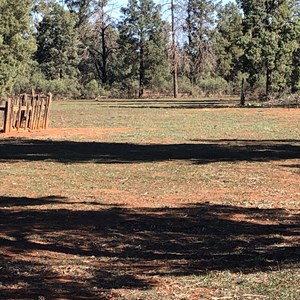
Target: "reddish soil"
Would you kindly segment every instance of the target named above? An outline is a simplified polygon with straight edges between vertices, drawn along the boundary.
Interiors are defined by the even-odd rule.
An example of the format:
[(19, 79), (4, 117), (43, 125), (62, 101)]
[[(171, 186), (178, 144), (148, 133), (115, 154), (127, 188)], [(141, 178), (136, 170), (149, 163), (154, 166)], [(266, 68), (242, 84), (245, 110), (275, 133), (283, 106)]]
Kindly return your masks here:
[[(203, 275), (215, 272), (247, 273), (270, 270), (287, 265), (299, 263), (300, 227), (299, 216), (299, 160), (295, 164), (296, 159), (291, 163), (287, 162), (285, 168), (279, 160), (271, 161), (267, 173), (273, 168), (277, 171), (269, 182), (264, 181), (264, 191), (257, 181), (257, 189), (252, 186), (242, 194), (238, 187), (236, 191), (230, 186), (216, 188), (196, 187), (189, 194), (185, 193), (173, 194), (157, 197), (151, 192), (141, 195), (120, 189), (94, 189), (84, 197), (78, 186), (78, 197), (74, 196), (68, 198), (55, 196), (41, 197), (28, 194), (24, 198), (8, 196), (0, 197), (0, 238), (1, 242), (0, 263), (0, 299), (190, 299), (223, 299), (218, 290), (202, 286), (183, 287), (180, 282), (182, 277)], [(34, 132), (20, 132), (12, 134), (1, 135), (1, 139), (20, 137), (43, 140), (50, 138), (59, 140), (74, 135), (89, 138), (130, 131), (129, 128), (100, 129), (90, 128), (65, 128)], [(266, 172), (263, 165), (235, 164), (236, 177), (246, 172), (261, 173)], [(121, 144), (118, 155), (120, 164), (127, 160), (138, 163), (143, 160), (139, 157), (139, 149), (135, 148), (131, 157), (124, 156)], [(1, 190), (2, 194), (14, 183), (3, 178)], [(146, 293), (140, 298), (136, 296), (141, 291), (147, 291), (155, 287), (155, 296)], [(284, 193), (272, 192), (275, 184), (278, 189), (285, 187)], [(89, 143), (89, 156), (94, 157), (96, 152)], [(267, 204), (260, 207), (256, 204), (259, 199), (264, 199)], [(160, 150), (156, 161), (163, 161)], [(56, 159), (55, 152), (50, 149), (51, 158)], [(233, 203), (226, 203), (225, 199), (230, 197)], [(286, 205), (286, 201), (294, 201), (294, 205)], [(23, 159), (16, 151), (17, 160)], [(172, 148), (173, 152), (186, 150)], [(126, 178), (119, 185), (126, 184)], [(291, 168), (295, 175), (291, 177)], [(214, 151), (222, 151), (221, 147)]]
[(130, 131), (130, 128), (50, 128), (46, 130), (26, 131), (21, 130), (17, 131), (14, 131), (10, 133), (2, 134), (0, 135), (0, 139), (3, 139), (12, 137), (16, 138), (20, 137), (35, 138), (59, 138), (67, 137), (71, 135), (78, 136), (83, 136), (87, 138), (91, 137), (97, 137), (103, 135), (121, 133)]

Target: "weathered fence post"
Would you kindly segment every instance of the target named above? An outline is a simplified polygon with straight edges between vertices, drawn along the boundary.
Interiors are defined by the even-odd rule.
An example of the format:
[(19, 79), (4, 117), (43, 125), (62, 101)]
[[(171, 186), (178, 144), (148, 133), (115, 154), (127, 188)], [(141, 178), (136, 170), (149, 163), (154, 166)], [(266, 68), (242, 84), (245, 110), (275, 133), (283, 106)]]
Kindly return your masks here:
[(7, 133), (11, 131), (11, 108), (12, 106), (11, 99), (7, 99), (5, 103), (4, 114), (4, 127), (3, 129), (4, 133)]
[(34, 94), (31, 99), (31, 115), (29, 127), (30, 130), (33, 130), (34, 128), (35, 113), (36, 101)]
[(26, 104), (25, 121), (25, 128), (29, 128), (30, 115), (31, 111), (31, 106), (28, 100), (27, 94), (26, 96), (26, 100), (25, 104)]
[(16, 115), (15, 126), (17, 130), (19, 130), (21, 123), (21, 113), (22, 103), (21, 98), (17, 98), (17, 104), (16, 102), (17, 110)]
[(30, 99), (27, 94), (22, 95), (8, 99), (5, 103), (5, 106), (0, 106), (0, 111), (4, 111), (4, 117), (3, 132), (6, 133), (10, 132), (14, 129), (18, 130), (20, 129), (27, 130), (46, 129), (48, 128), (49, 116), (50, 105), (52, 100), (52, 93), (45, 94), (35, 94), (33, 90), (31, 97), (30, 95)]
[(49, 121), (49, 117), (50, 105), (52, 101), (52, 94), (50, 93), (47, 94), (45, 109), (44, 122), (43, 126), (45, 130), (46, 129), (48, 128)]

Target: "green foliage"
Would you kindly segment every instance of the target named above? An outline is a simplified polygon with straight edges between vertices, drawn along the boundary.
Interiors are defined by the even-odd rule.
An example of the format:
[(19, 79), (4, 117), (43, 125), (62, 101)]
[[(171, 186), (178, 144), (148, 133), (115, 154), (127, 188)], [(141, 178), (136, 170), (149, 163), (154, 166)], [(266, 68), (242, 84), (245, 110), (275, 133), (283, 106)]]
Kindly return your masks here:
[(293, 53), (293, 68), (291, 76), (292, 93), (293, 92), (299, 92), (300, 90), (300, 45), (299, 45), (297, 50)]
[(244, 13), (243, 26), (244, 37), (243, 42), (244, 51), (243, 62), (243, 69), (249, 73), (249, 82), (252, 86), (260, 77), (260, 75), (264, 73), (266, 77), (266, 96), (273, 92), (277, 92), (284, 91), (288, 84), (292, 71), (292, 62), (293, 53), (297, 47), (295, 40), (297, 34), (294, 20), (295, 8), (295, 0), (270, 1), (246, 0), (239, 0), (238, 2)]
[(78, 45), (78, 39), (77, 32), (75, 28), (75, 20), (72, 15), (57, 3), (52, 1), (49, 5), (48, 10), (39, 24), (37, 28), (37, 46), (36, 59), (40, 65), (41, 70), (45, 75), (46, 79), (50, 80), (54, 80), (68, 78), (75, 78), (78, 74), (78, 68), (79, 61), (77, 43)]
[(242, 25), (242, 15), (240, 11), (236, 5), (232, 3), (228, 3), (218, 11), (218, 21), (214, 38), (214, 49), (216, 57), (217, 64), (216, 65), (216, 73), (224, 78), (228, 81), (234, 82), (238, 80), (239, 72), (241, 68), (241, 64), (240, 59), (243, 54), (243, 50), (241, 42), (243, 36)]
[(173, 84), (171, 76), (171, 73), (168, 77), (163, 74), (160, 77), (158, 73), (158, 76), (152, 78), (151, 85), (149, 85), (149, 88), (155, 93), (169, 94), (171, 93), (173, 88)]
[(65, 78), (63, 79), (56, 79), (47, 81), (45, 90), (50, 91), (52, 92), (54, 96), (60, 97), (71, 98), (76, 98), (80, 97), (81, 94), (80, 87), (76, 79), (70, 78)]
[(68, 97), (73, 98), (77, 98), (81, 96), (81, 92), (82, 88), (77, 79), (75, 78), (70, 78), (66, 77), (61, 79), (47, 79), (44, 73), (40, 70), (39, 66), (34, 62), (31, 66), (31, 72), (27, 72), (27, 77), (23, 77), (19, 79), (19, 84), (15, 86), (16, 91), (25, 91), (30, 92), (32, 89), (40, 91), (49, 92), (49, 91), (57, 98), (66, 98)]
[(293, 92), (300, 92), (300, 3), (298, 9), (299, 7), (298, 13), (295, 20), (296, 43), (296, 49), (293, 53), (292, 62), (291, 84), (292, 93)]
[[(93, 14), (94, 5), (96, 1), (90, 0), (64, 0), (63, 2), (66, 4), (69, 10), (72, 14), (76, 16), (76, 28), (78, 28), (85, 25), (88, 21), (88, 20)], [(97, 1), (98, 2), (103, 2), (101, 1)]]
[(37, 89), (41, 86), (39, 83), (44, 81), (45, 79), (38, 67), (38, 65), (34, 60), (30, 60), (26, 65), (26, 69), (25, 72), (19, 73), (16, 78), (12, 91), (16, 94), (25, 93), (31, 93), (32, 88), (33, 89)]
[(35, 42), (32, 36), (30, 14), (30, 8), (33, 1), (27, 0), (20, 1), (8, 0), (0, 0), (0, 13), (1, 11), (0, 20), (0, 96), (12, 92), (18, 76), (20, 74), (24, 74), (27, 68), (27, 62), (30, 61), (32, 53), (35, 49)]
[(179, 93), (184, 95), (187, 96), (197, 96), (201, 95), (201, 92), (198, 86), (191, 84), (191, 83), (190, 79), (186, 76), (180, 76), (178, 82)]
[(221, 95), (229, 93), (231, 93), (232, 89), (232, 88), (231, 84), (227, 82), (224, 78), (220, 77), (211, 77), (209, 76), (205, 78), (199, 80), (195, 85), (191, 83), (188, 77), (180, 77), (179, 84), (179, 92), (187, 96), (198, 96), (203, 97), (201, 96)]
[(229, 92), (230, 92), (231, 88), (227, 81), (223, 78), (221, 77), (207, 77), (209, 78), (201, 79), (198, 85), (201, 90), (206, 96), (220, 94), (225, 94)]
[(160, 6), (154, 4), (153, 0), (130, 0), (128, 4), (127, 8), (122, 8), (123, 18), (119, 25), (119, 45), (118, 58), (123, 68), (121, 74), (122, 80), (138, 80), (139, 84), (139, 96), (143, 95), (144, 89), (150, 86), (156, 76), (167, 76), (166, 68), (167, 64), (166, 50), (167, 36), (165, 35), (164, 28), (165, 25), (161, 17)]
[(88, 99), (94, 99), (100, 97), (107, 97), (108, 95), (108, 94), (103, 87), (100, 86), (98, 82), (94, 79), (93, 79), (84, 86), (82, 90), (82, 97)]
[(129, 77), (125, 78), (121, 81), (114, 82), (110, 88), (111, 97), (114, 98), (138, 98), (139, 96), (139, 81), (136, 79), (132, 77)]
[(187, 0), (187, 13), (185, 30), (186, 32), (188, 41), (185, 45), (185, 49), (188, 59), (188, 71), (187, 75), (192, 83), (193, 84), (206, 73), (211, 72), (215, 64), (215, 57), (212, 48), (212, 37), (214, 30), (214, 16), (217, 5), (215, 0)]
[[(170, 95), (172, 89), (173, 57), (169, 19), (166, 14), (162, 14), (161, 7), (152, 0), (129, 0), (128, 5), (122, 8), (120, 18), (117, 22), (110, 10), (110, 0), (26, 0), (20, 1), (0, 0), (0, 96), (35, 89), (51, 90), (56, 96), (93, 98), (102, 97), (138, 97), (156, 95)], [(180, 13), (178, 2), (174, 2), (175, 18), (175, 31), (177, 55), (178, 84), (179, 92), (188, 95), (205, 95), (229, 93), (240, 93), (242, 79), (246, 80), (245, 85), (247, 91), (259, 96), (263, 94), (274, 95), (300, 91), (300, 4), (298, 0), (237, 0), (237, 5), (232, 1), (222, 7), (217, 0), (185, 0)], [(163, 9), (170, 9), (169, 5)]]

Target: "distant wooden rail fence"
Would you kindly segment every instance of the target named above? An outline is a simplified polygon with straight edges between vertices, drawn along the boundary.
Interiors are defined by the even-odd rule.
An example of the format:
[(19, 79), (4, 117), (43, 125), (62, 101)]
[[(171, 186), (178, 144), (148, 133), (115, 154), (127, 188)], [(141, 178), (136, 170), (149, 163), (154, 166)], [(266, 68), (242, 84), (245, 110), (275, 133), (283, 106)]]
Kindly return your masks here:
[(8, 133), (13, 131), (24, 130), (31, 130), (46, 129), (48, 128), (49, 114), (50, 105), (52, 100), (52, 93), (45, 94), (30, 95), (24, 94), (7, 99), (4, 106), (0, 106), (0, 111), (4, 111), (4, 117), (3, 132)]

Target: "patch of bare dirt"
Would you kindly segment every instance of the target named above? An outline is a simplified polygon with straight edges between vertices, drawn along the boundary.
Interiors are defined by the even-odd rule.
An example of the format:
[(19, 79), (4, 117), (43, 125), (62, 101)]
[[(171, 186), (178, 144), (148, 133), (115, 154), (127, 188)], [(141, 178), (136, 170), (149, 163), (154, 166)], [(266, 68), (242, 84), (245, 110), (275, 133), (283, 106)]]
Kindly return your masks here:
[[(41, 164), (44, 158), (43, 154), (48, 150), (49, 162), (60, 161), (60, 153), (56, 154), (56, 147), (49, 151), (52, 144), (38, 145), (31, 151), (26, 152), (28, 145), (23, 146), (26, 155), (20, 155), (20, 145), (14, 145), (14, 151), (2, 165), (8, 168), (8, 174), (2, 178), (0, 204), (0, 285), (1, 299), (152, 299), (225, 299), (226, 295), (199, 283), (183, 283), (186, 277), (222, 272), (233, 274), (264, 272), (290, 264), (298, 265), (300, 240), (299, 208), (299, 160), (294, 149), (283, 149), (282, 157), (277, 153), (280, 145), (286, 142), (276, 143), (273, 149), (270, 141), (259, 142), (262, 151), (242, 152), (252, 147), (253, 142), (225, 141), (213, 144), (204, 151), (201, 146), (164, 147), (157, 149), (147, 148), (148, 157), (144, 157), (145, 148), (134, 145), (129, 149), (126, 144), (96, 146), (90, 143), (81, 148), (88, 152), (86, 161), (93, 161), (94, 156), (106, 164), (115, 163), (124, 167), (114, 187), (101, 188), (97, 186), (101, 172), (95, 172), (95, 188), (83, 191), (78, 184), (74, 194), (64, 197), (58, 185), (51, 190), (60, 196), (41, 197), (37, 191), (26, 192), (24, 197), (8, 195), (8, 191), (27, 185), (26, 178), (18, 179), (18, 169), (14, 170), (9, 166), (23, 163), (25, 169), (31, 164)], [(151, 171), (152, 179), (145, 183), (138, 178), (122, 178), (130, 162), (133, 169), (147, 161), (168, 166), (179, 161), (198, 161), (197, 168), (201, 168), (207, 163), (218, 163), (214, 177), (208, 178), (208, 183), (188, 184), (184, 181), (171, 183), (168, 193), (160, 194), (154, 189), (162, 184), (152, 185), (156, 177), (169, 177), (163, 170)], [(45, 139), (63, 139), (72, 136), (82, 136), (89, 139), (132, 131), (130, 128), (53, 128), (43, 131), (0, 134), (0, 138), (19, 137)], [(290, 110), (288, 115), (285, 110), (275, 109), (263, 113), (282, 118), (287, 123), (291, 114), (298, 114), (299, 110)], [(74, 156), (73, 160), (62, 160), (61, 168), (84, 161), (81, 157)], [(213, 161), (204, 158), (212, 149), (218, 158)], [(230, 152), (227, 143), (237, 146), (242, 142), (243, 150), (235, 146), (236, 152)], [(249, 163), (243, 161), (248, 154), (252, 155), (253, 161)], [(141, 193), (139, 184), (152, 187)], [(239, 163), (224, 166), (233, 157)], [(164, 157), (170, 152), (175, 156), (173, 161)], [(173, 142), (165, 138), (160, 144), (167, 144)], [(65, 174), (60, 170), (55, 170), (57, 177), (61, 171), (62, 179)], [(274, 160), (269, 160), (268, 151), (272, 153)], [(258, 113), (248, 109), (247, 114)], [(72, 150), (75, 143), (65, 149)], [(179, 173), (178, 178), (188, 175)], [(182, 189), (175, 193), (179, 184)], [(290, 153), (294, 155), (294, 159), (289, 158)], [(239, 153), (241, 158), (233, 156)], [(165, 183), (170, 184), (170, 178)]]
[(131, 131), (131, 128), (50, 128), (46, 130), (24, 131), (25, 130), (14, 131), (10, 133), (0, 134), (0, 138), (19, 137), (41, 138), (58, 137), (67, 137), (71, 135), (82, 136), (89, 138), (96, 137), (103, 135), (109, 135), (122, 133)]

